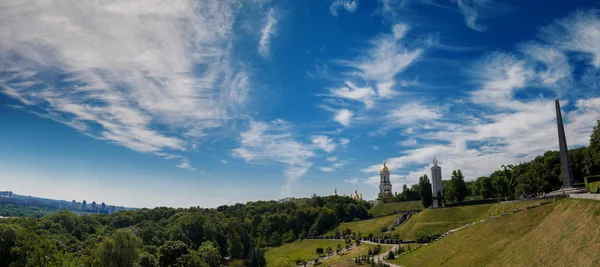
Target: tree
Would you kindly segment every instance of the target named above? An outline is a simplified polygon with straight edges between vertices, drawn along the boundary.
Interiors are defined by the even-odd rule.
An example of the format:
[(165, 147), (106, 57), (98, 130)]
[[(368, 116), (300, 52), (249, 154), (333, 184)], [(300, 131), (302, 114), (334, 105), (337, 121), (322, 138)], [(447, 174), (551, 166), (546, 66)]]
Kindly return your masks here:
[(432, 189), (431, 184), (427, 176), (428, 175), (424, 175), (419, 178), (419, 195), (422, 203), (424, 207), (429, 207), (431, 206), (433, 202), (432, 195)]
[(189, 254), (189, 249), (187, 245), (181, 241), (168, 241), (159, 248), (160, 255), (159, 260), (161, 266), (176, 265), (177, 259), (185, 255)]
[(221, 255), (219, 251), (214, 245), (211, 241), (206, 241), (198, 248), (198, 252), (201, 259), (205, 262), (211, 267), (219, 267), (221, 263)]
[(463, 202), (465, 198), (467, 195), (467, 189), (462, 172), (459, 168), (458, 170), (453, 171), (451, 181), (453, 185), (455, 190), (456, 190), (455, 201), (459, 202)]
[(511, 193), (509, 188), (510, 184), (509, 178), (505, 177), (505, 172), (500, 170), (496, 171), (490, 175), (489, 179), (491, 180), (491, 184), (496, 197), (505, 197), (510, 195)]
[(330, 255), (332, 253), (333, 249), (329, 246), (330, 247), (327, 247), (326, 251), (327, 255)]
[(0, 266), (9, 266), (13, 259), (13, 255), (11, 255), (11, 250), (17, 243), (17, 228), (12, 225), (1, 224), (0, 227)]
[(320, 247), (316, 249), (316, 254), (321, 255), (324, 253), (324, 249), (321, 247)]
[(597, 124), (594, 127), (591, 135), (590, 138), (589, 153), (591, 166), (589, 168), (590, 175), (594, 175), (599, 173), (600, 169), (600, 120), (597, 120)]
[(139, 248), (141, 245), (141, 240), (130, 231), (129, 230), (119, 229), (109, 237), (104, 239), (98, 248), (98, 255), (100, 266), (105, 267), (133, 267), (138, 262), (139, 254)]
[(157, 257), (153, 254), (151, 254), (147, 252), (143, 252), (140, 254), (139, 261), (139, 266), (142, 267), (159, 267), (159, 263)]
[(264, 251), (260, 248), (258, 247), (254, 247), (251, 251), (249, 255), (249, 257), (247, 261), (247, 267), (265, 267), (266, 265), (266, 260), (264, 255)]
[(395, 258), (394, 252), (391, 250), (388, 252), (388, 255), (387, 259), (390, 260), (394, 260)]

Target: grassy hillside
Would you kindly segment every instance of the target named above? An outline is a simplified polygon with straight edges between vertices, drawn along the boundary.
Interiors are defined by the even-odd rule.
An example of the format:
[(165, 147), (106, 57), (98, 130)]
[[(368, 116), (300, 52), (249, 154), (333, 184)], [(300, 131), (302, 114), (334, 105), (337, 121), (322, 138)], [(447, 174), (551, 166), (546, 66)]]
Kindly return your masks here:
[(447, 231), (464, 225), (493, 215), (497, 215), (510, 212), (517, 209), (523, 210), (528, 206), (536, 206), (544, 200), (533, 200), (531, 201), (519, 201), (510, 203), (474, 205), (454, 207), (438, 209), (427, 209), (413, 216), (400, 227), (393, 231), (403, 239), (408, 240), (414, 240), (418, 231), (423, 231), (431, 233), (442, 233)]
[(502, 217), (466, 228), (451, 234), (437, 242), (431, 244), (411, 253), (402, 256), (392, 263), (404, 266), (551, 266), (600, 266), (600, 202), (596, 201), (573, 199), (565, 199), (534, 209)]
[(400, 202), (384, 203), (376, 205), (368, 211), (374, 217), (378, 217), (393, 214), (396, 212), (401, 211), (419, 210), (423, 210), (423, 207), (420, 201), (408, 201), (404, 202)]
[(366, 236), (370, 233), (376, 234), (381, 232), (382, 226), (390, 227), (399, 217), (399, 215), (391, 215), (388, 216), (372, 219), (354, 222), (341, 223), (338, 227), (328, 232), (324, 235), (334, 235), (336, 229), (341, 233), (344, 229), (348, 228), (358, 235), (360, 232), (362, 236)]
[[(274, 266), (275, 262), (280, 258), (286, 258), (290, 261), (295, 261), (296, 259), (307, 260), (315, 259), (317, 256), (316, 249), (320, 247), (326, 250), (327, 247), (331, 247), (335, 251), (338, 243), (344, 248), (346, 243), (344, 241), (322, 240), (304, 240), (302, 241), (298, 241), (274, 248), (271, 248), (266, 251), (265, 255), (267, 262), (267, 266)], [(368, 244), (361, 244), (360, 246), (349, 251), (349, 253), (343, 256), (335, 255), (322, 262), (324, 266), (332, 266), (334, 265), (339, 266), (345, 266), (349, 264), (353, 264), (353, 259), (362, 254), (366, 254), (369, 248), (373, 248), (376, 245)], [(382, 246), (384, 251), (388, 251), (392, 246)]]
[(346, 244), (345, 241), (335, 240), (303, 240), (301, 241), (297, 241), (283, 245), (282, 246), (268, 249), (265, 253), (265, 257), (269, 266), (275, 262), (278, 258), (283, 257), (287, 257), (293, 261), (297, 259), (301, 259), (308, 260), (312, 259), (317, 258), (316, 249), (320, 247), (324, 249), (324, 251), (327, 247), (331, 247), (334, 251), (339, 243), (344, 248)]

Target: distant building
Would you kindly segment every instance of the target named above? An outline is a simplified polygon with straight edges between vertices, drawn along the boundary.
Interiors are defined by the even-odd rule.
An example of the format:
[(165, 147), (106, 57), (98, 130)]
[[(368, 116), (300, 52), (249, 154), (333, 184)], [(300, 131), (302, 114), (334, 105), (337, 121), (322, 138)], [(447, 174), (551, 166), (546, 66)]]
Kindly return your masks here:
[(87, 210), (87, 204), (85, 200), (84, 199), (81, 206), (81, 210), (83, 211)]
[(102, 201), (100, 208), (101, 211), (106, 211), (106, 204), (103, 202)]
[(93, 201), (91, 206), (91, 210), (93, 211), (97, 211), (97, 205), (95, 201)]

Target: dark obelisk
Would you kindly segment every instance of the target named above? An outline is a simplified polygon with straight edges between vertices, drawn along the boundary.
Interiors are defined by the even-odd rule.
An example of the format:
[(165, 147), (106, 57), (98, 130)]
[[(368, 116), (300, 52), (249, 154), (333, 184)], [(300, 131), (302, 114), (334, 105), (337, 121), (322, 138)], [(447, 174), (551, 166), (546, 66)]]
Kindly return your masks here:
[(561, 169), (563, 182), (562, 189), (571, 188), (573, 185), (573, 176), (568, 159), (568, 149), (566, 141), (562, 118), (560, 106), (558, 98), (555, 101), (558, 132), (559, 145), (560, 151)]

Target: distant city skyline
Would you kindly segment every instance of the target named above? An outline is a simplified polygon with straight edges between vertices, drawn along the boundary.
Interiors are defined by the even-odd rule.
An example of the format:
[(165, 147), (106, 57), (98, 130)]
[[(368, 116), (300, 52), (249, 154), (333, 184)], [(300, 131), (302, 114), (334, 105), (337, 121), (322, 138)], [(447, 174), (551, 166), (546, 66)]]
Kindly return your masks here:
[(96, 203), (96, 201), (90, 201), (89, 203), (85, 200), (78, 201), (76, 200), (52, 199), (35, 196), (22, 195), (11, 191), (0, 191), (0, 204), (10, 204), (24, 206), (33, 206), (54, 209), (58, 210), (67, 209), (73, 211), (110, 214), (120, 210), (128, 210), (135, 209), (135, 207), (125, 207), (120, 205), (108, 204), (104, 202)]
[(468, 182), (506, 165), (526, 161), (548, 150), (558, 150), (554, 99), (560, 99), (568, 148), (588, 145), (590, 133), (600, 115), (600, 3), (591, 0), (527, 1), (433, 1), (379, 0), (268, 1), (212, 0), (103, 1), (85, 2), (70, 0), (54, 3), (39, 1), (6, 1), (0, 11), (0, 186), (5, 190), (52, 199), (103, 201), (129, 207), (214, 207), (254, 201), (329, 195), (335, 187), (340, 195), (361, 192), (367, 201), (377, 198), (381, 161), (386, 161), (394, 191), (417, 182), (419, 176), (430, 173), (434, 155), (439, 159), (443, 179), (448, 179), (452, 170), (460, 169)]

